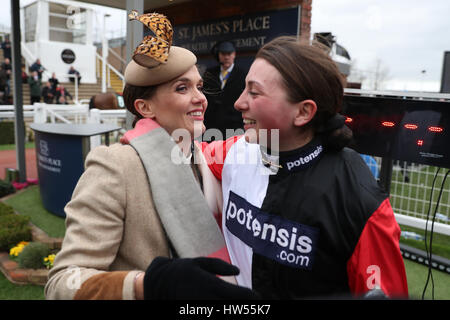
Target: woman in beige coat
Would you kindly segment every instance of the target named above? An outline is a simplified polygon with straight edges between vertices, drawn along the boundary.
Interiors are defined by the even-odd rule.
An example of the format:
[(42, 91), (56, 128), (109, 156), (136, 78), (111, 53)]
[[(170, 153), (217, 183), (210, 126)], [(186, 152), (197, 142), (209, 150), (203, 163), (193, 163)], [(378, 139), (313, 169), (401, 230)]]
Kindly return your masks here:
[(136, 117), (134, 128), (126, 133), (119, 143), (108, 147), (102, 146), (91, 151), (86, 160), (86, 169), (75, 189), (71, 200), (66, 207), (66, 234), (61, 251), (57, 255), (45, 289), (46, 299), (148, 299), (245, 298), (252, 297), (252, 291), (233, 284), (234, 276), (223, 280), (215, 275), (232, 276), (239, 272), (237, 268), (227, 263), (229, 259), (221, 231), (216, 221), (220, 221), (221, 191), (220, 186), (209, 170), (198, 145), (193, 143), (194, 138), (203, 132), (203, 116), (208, 103), (201, 89), (203, 82), (195, 65), (196, 57), (188, 50), (171, 45), (172, 30), (169, 22), (164, 16), (154, 13), (141, 16), (143, 22), (156, 21), (147, 24), (158, 37), (149, 36), (144, 39), (125, 71), (126, 86), (124, 92), (125, 105)]

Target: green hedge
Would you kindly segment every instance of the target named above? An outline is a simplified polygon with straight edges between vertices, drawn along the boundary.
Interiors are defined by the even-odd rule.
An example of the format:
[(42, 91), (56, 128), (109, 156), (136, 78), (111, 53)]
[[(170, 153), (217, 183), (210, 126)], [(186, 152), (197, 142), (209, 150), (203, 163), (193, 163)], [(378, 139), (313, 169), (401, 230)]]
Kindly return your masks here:
[(29, 217), (15, 214), (10, 206), (0, 202), (0, 251), (7, 251), (18, 243), (22, 241), (30, 241), (32, 237), (31, 229), (29, 225), (30, 219)]
[(0, 180), (0, 198), (4, 197), (5, 196), (16, 192), (16, 191), (13, 185), (9, 182), (3, 181), (5, 180)]
[(26, 268), (39, 269), (44, 267), (44, 258), (50, 254), (50, 249), (47, 244), (36, 242), (31, 242), (25, 247), (18, 257), (18, 263), (20, 268)]
[(14, 122), (10, 121), (1, 121), (0, 124), (0, 145), (7, 144), (13, 144), (15, 143), (14, 130)]
[(14, 214), (14, 210), (13, 207), (2, 202), (0, 202), (0, 216), (9, 215)]

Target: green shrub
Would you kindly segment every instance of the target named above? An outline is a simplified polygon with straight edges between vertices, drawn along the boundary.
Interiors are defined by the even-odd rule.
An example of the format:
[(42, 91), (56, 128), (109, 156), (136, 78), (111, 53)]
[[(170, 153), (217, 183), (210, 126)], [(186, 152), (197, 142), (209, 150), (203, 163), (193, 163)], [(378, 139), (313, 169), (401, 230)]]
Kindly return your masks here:
[(31, 227), (27, 224), (29, 224), (30, 218), (26, 216), (19, 215), (13, 214), (5, 214), (0, 216), (0, 251), (7, 251), (21, 241), (30, 241), (32, 238)]
[(14, 213), (14, 211), (13, 207), (6, 204), (2, 202), (0, 202), (0, 216), (12, 214)]
[(0, 180), (0, 198), (5, 196), (16, 192), (16, 190), (12, 184), (3, 180)]
[(0, 121), (0, 145), (7, 144), (14, 144), (15, 142), (14, 126), (14, 122), (10, 121)]
[(28, 244), (18, 256), (18, 263), (20, 268), (27, 268), (38, 269), (44, 267), (44, 258), (48, 256), (51, 252), (49, 247), (45, 244), (38, 242), (33, 242)]

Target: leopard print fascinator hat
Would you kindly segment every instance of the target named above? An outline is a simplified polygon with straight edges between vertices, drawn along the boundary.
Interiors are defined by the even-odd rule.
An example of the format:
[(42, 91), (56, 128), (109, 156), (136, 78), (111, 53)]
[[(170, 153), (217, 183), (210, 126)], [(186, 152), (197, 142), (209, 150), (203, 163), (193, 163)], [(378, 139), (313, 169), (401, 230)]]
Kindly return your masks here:
[(164, 83), (181, 75), (190, 69), (197, 61), (196, 56), (189, 50), (176, 46), (172, 46), (173, 28), (166, 16), (156, 13), (151, 13), (139, 15), (137, 11), (132, 10), (129, 16), (129, 20), (138, 20), (151, 30), (154, 33), (145, 37), (137, 47), (134, 52), (132, 59), (125, 69), (124, 77), (127, 84), (138, 86), (151, 86)]

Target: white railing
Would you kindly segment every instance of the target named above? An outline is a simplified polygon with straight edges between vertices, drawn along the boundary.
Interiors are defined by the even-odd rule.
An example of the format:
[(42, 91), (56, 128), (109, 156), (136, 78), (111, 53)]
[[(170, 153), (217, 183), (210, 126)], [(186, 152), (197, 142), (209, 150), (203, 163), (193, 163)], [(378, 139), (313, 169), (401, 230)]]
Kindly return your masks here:
[(356, 94), (364, 96), (388, 96), (393, 97), (391, 96), (402, 98), (425, 99), (437, 100), (446, 101), (450, 101), (450, 94), (446, 93), (431, 92), (413, 91), (386, 90), (369, 90), (359, 89), (345, 88), (343, 93), (352, 94)]
[[(23, 105), (24, 122), (47, 123), (47, 122), (54, 123), (60, 122), (67, 123), (112, 123), (123, 126), (126, 118), (126, 109), (105, 110), (89, 109), (89, 104), (58, 105), (40, 103), (36, 103), (33, 105)], [(0, 107), (0, 121), (5, 120), (12, 120), (15, 118), (14, 105), (4, 105)], [(96, 122), (92, 122), (94, 117)]]
[(122, 63), (125, 65), (127, 65), (127, 63), (125, 59), (124, 59), (118, 54), (113, 50), (110, 48), (108, 48), (109, 53), (110, 53), (114, 56)]
[(46, 123), (49, 119), (51, 123), (55, 123), (59, 120), (64, 123), (85, 123), (89, 117), (89, 105), (53, 105), (41, 103), (36, 103), (35, 105), (33, 121), (36, 123)]
[[(122, 81), (122, 89), (124, 88), (125, 80), (124, 81), (124, 76), (106, 60), (106, 64), (105, 59), (100, 55), (96, 52), (96, 69), (97, 77), (102, 78), (102, 88), (111, 87), (110, 71), (113, 71)], [(100, 61), (102, 62), (102, 66), (106, 66), (101, 69), (106, 68), (106, 73), (107, 74), (103, 75), (103, 72), (100, 72)]]
[(21, 42), (21, 47), (22, 57), (24, 58), (27, 70), (30, 65), (36, 61), (36, 58), (25, 44), (24, 42)]
[[(450, 235), (450, 181), (447, 180), (442, 190), (442, 195), (439, 204), (439, 208), (436, 210), (437, 200), (445, 173), (447, 169), (438, 171), (437, 167), (430, 166), (402, 161), (401, 162), (395, 161), (391, 178), (390, 197), (390, 201), (398, 223), (401, 224), (425, 230), (427, 215), (429, 211), (427, 230), (431, 230), (431, 224), (435, 210), (436, 214), (434, 226), (434, 231), (441, 234)], [(381, 158), (377, 157), (372, 157), (375, 161), (369, 161), (365, 159), (367, 164), (377, 179), (381, 168)], [(436, 175), (436, 183), (433, 190), (433, 196), (430, 207), (430, 201), (432, 184)]]
[[(74, 97), (74, 102), (78, 104), (79, 102), (79, 91), (78, 76), (73, 74), (66, 74), (62, 76), (64, 76), (70, 78), (74, 78), (74, 92), (75, 90)], [(56, 74), (54, 75), (58, 77), (59, 76)], [(62, 75), (60, 74), (58, 75), (60, 76)]]
[[(398, 223), (399, 224), (414, 227), (420, 229), (425, 230), (426, 226), (428, 231), (431, 231), (432, 227), (432, 216), (429, 220), (427, 225), (426, 220), (427, 219), (413, 217), (408, 215), (400, 214), (395, 213), (395, 217)], [(450, 225), (449, 225), (434, 221), (433, 232), (434, 232), (450, 236)]]
[[(15, 118), (14, 105), (0, 105), (0, 122), (4, 119), (10, 120)], [(34, 117), (34, 113), (35, 107), (32, 105), (25, 105), (24, 104), (23, 109), (24, 118), (29, 119)]]
[[(126, 111), (125, 109), (107, 110), (89, 109), (89, 105), (85, 104), (67, 105), (53, 105), (42, 103), (36, 103), (33, 105), (24, 105), (24, 118), (26, 123), (55, 123), (78, 124), (88, 123), (95, 124), (105, 123), (112, 124), (123, 127), (119, 130), (112, 133), (113, 137), (113, 141), (118, 141), (119, 134), (125, 134)], [(0, 106), (0, 122), (4, 119), (10, 120), (15, 119), (14, 106), (10, 105), (5, 106)], [(101, 145), (101, 135), (99, 135), (90, 137), (90, 148), (92, 149), (100, 145)]]

